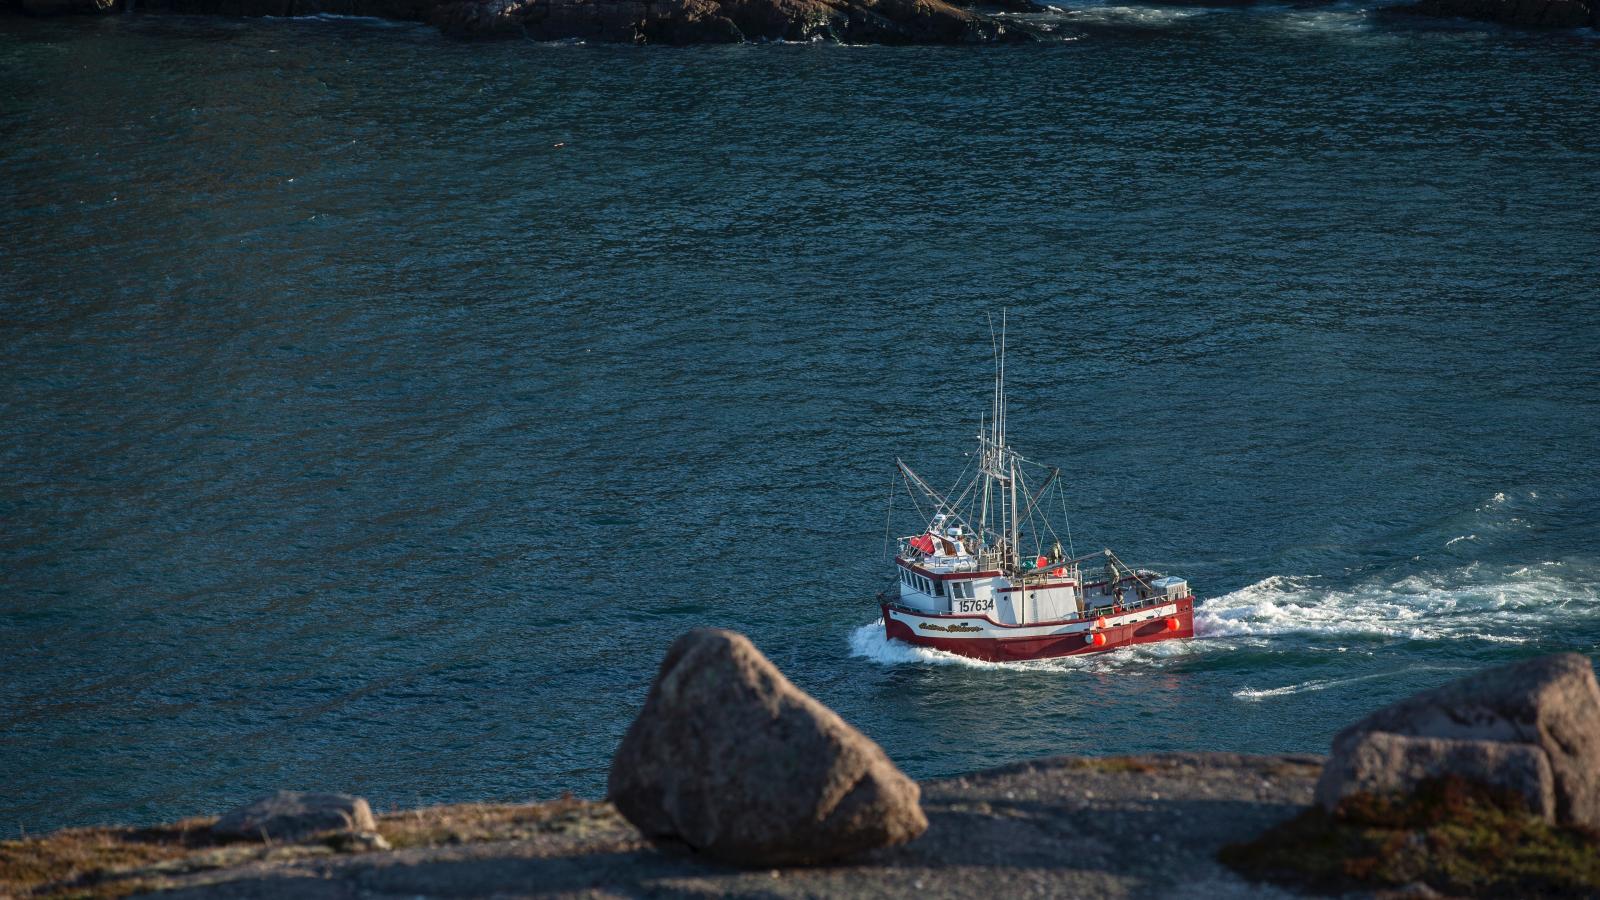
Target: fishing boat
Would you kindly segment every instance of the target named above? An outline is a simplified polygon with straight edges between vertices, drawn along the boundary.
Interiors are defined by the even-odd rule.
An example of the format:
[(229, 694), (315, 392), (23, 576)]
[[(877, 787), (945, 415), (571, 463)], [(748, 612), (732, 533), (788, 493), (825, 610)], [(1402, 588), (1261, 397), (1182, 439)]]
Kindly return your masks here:
[(1008, 446), (1003, 323), (996, 345), (995, 378), (991, 409), (978, 434), (974, 474), (948, 493), (940, 493), (899, 458), (896, 469), (925, 526), (920, 532), (895, 539), (895, 583), (878, 596), (887, 638), (989, 661), (1030, 660), (1108, 651), (1137, 644), (1194, 637), (1194, 598), (1185, 579), (1125, 565), (1109, 548), (1080, 556), (1072, 554), (1070, 527), (1065, 549), (1048, 513), (1053, 499), (1060, 500), (1063, 526), (1068, 526), (1059, 468), (1032, 462)]

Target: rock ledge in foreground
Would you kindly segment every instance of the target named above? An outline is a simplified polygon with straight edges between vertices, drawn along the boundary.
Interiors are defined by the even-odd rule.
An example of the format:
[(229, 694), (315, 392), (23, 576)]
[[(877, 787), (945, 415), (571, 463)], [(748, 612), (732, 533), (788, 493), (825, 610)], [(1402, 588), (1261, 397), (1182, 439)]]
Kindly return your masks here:
[(1546, 753), (1538, 745), (1494, 740), (1466, 740), (1429, 737), (1411, 737), (1383, 732), (1366, 732), (1346, 747), (1343, 753), (1331, 759), (1318, 787), (1318, 802), (1329, 812), (1335, 811), (1343, 800), (1354, 795), (1410, 794), (1426, 781), (1453, 775), (1484, 786), (1506, 790), (1521, 798), (1531, 812), (1546, 821), (1555, 821), (1553, 778)]
[[(1400, 701), (1375, 712), (1339, 732), (1317, 788), (1318, 803), (1331, 812), (1347, 795), (1374, 788), (1402, 791), (1420, 779), (1454, 775), (1489, 787), (1509, 788), (1527, 798), (1533, 812), (1554, 814), (1556, 823), (1600, 828), (1600, 687), (1588, 658), (1569, 653), (1536, 658), (1487, 670)], [(1541, 765), (1548, 766), (1552, 800), (1545, 799)], [(1444, 739), (1431, 743), (1411, 738)]]

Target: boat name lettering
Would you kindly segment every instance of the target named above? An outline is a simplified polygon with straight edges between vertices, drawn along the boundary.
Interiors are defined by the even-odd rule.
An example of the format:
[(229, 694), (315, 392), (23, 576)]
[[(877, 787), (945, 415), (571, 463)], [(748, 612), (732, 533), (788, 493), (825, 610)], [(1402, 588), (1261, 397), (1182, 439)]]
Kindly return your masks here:
[(964, 623), (957, 623), (946, 626), (928, 623), (924, 622), (919, 624), (919, 628), (923, 630), (949, 632), (980, 632), (984, 629), (980, 627)]

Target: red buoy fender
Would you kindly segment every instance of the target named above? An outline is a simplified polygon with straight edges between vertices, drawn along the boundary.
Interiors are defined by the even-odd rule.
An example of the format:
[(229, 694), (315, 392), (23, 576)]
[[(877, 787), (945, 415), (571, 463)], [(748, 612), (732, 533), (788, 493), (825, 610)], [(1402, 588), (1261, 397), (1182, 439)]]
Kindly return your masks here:
[(1106, 636), (1102, 633), (1097, 633), (1093, 635), (1093, 641), (1096, 646), (1103, 646), (1106, 642)]
[(1101, 616), (1096, 619), (1093, 627), (1097, 629), (1103, 629), (1107, 627), (1107, 621), (1105, 617)]
[(1180, 621), (1176, 618), (1169, 618), (1167, 621), (1167, 631), (1176, 632), (1180, 630)]

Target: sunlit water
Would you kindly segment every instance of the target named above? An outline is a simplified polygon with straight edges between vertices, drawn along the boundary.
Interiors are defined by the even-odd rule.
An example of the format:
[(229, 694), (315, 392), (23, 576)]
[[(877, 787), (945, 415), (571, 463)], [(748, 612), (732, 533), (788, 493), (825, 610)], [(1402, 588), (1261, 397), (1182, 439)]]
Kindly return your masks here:
[[(945, 775), (1041, 754), (1163, 750), (1322, 751), (1335, 728), (1379, 704), (1486, 664), (1600, 644), (1600, 213), (1600, 47), (1593, 35), (1395, 23), (1356, 7), (1240, 11), (1091, 6), (1043, 16), (1062, 39), (1034, 47), (936, 49), (770, 46), (677, 49), (449, 42), (426, 28), (354, 21), (0, 20), (0, 474), (0, 831), (211, 812), (277, 787), (355, 790), (379, 804), (602, 793), (609, 759), (670, 639), (698, 624), (743, 629), (797, 682), (875, 738), (913, 776)], [(1006, 306), (1013, 324), (1011, 435), (1024, 454), (1065, 467), (1075, 545), (1187, 576), (1202, 598), (1197, 639), (1072, 660), (995, 667), (885, 643), (876, 626), (892, 459), (901, 455), (941, 485), (956, 479), (988, 394), (985, 312)]]

